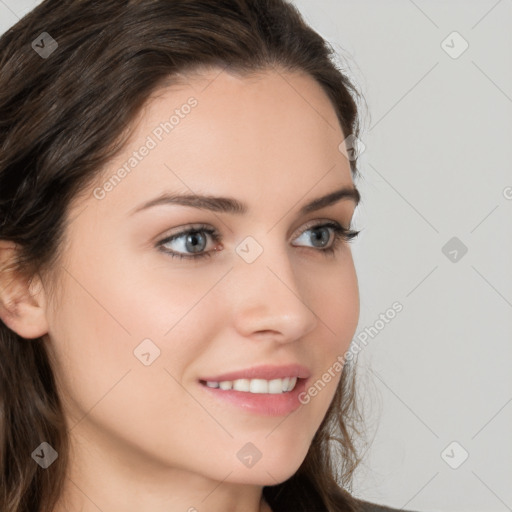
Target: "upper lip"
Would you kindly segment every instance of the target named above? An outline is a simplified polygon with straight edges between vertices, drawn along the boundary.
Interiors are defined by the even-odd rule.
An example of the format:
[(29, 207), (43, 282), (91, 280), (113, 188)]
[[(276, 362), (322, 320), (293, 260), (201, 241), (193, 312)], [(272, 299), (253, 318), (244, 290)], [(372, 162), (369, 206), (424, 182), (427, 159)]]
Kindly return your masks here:
[(232, 381), (240, 379), (262, 379), (269, 380), (288, 377), (309, 378), (311, 373), (307, 367), (299, 364), (289, 364), (280, 366), (262, 365), (226, 373), (220, 375), (204, 377), (199, 380), (219, 382), (228, 381)]

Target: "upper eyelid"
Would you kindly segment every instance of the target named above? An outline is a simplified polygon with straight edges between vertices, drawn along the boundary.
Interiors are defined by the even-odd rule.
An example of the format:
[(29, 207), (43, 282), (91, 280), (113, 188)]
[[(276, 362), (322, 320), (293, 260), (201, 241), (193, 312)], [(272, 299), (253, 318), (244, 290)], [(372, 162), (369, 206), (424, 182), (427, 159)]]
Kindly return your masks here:
[(333, 227), (332, 224), (339, 226), (343, 230), (350, 231), (350, 225), (348, 228), (344, 226), (344, 224), (340, 222), (333, 219), (323, 219), (318, 220), (313, 220), (306, 222), (303, 226), (299, 227), (300, 231), (296, 231), (293, 233), (299, 233), (294, 238), (294, 239), (301, 235), (305, 232), (318, 227), (324, 227), (334, 229), (334, 225)]

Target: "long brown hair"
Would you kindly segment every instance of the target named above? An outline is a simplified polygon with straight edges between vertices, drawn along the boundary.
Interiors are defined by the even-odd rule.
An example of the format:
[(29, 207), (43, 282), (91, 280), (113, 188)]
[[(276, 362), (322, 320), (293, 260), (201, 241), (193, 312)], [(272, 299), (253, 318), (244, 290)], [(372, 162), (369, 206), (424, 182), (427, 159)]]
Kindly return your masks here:
[[(0, 239), (14, 241), (19, 250), (11, 266), (0, 270), (30, 276), (51, 270), (57, 260), (67, 226), (66, 213), (71, 200), (91, 184), (103, 166), (124, 147), (133, 123), (150, 95), (188, 71), (220, 67), (241, 75), (275, 69), (306, 72), (321, 85), (335, 109), (343, 134), (359, 136), (357, 98), (362, 97), (333, 58), (337, 54), (323, 38), (305, 23), (296, 7), (283, 0), (45, 0), (0, 37)], [(0, 511), (5, 512), (52, 512), (63, 489), (69, 457), (68, 434), (52, 368), (52, 360), (40, 338), (27, 341), (0, 322)], [(357, 511), (357, 502), (349, 492), (352, 474), (359, 461), (353, 437), (362, 418), (355, 399), (355, 371), (346, 361), (336, 394), (300, 468), (290, 479), (278, 485), (263, 487), (264, 496), (274, 511)], [(45, 470), (37, 465), (31, 455), (44, 440), (58, 452), (58, 459)], [(356, 157), (349, 162), (353, 176), (357, 177)]]

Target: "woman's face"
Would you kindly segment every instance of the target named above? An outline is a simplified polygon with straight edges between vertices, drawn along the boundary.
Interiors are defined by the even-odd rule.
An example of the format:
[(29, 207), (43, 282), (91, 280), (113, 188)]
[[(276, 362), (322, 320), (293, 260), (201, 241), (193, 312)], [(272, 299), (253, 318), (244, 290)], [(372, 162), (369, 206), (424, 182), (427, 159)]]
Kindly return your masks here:
[[(70, 221), (61, 264), (56, 270), (60, 283), (57, 296), (48, 301), (48, 343), (55, 354), (57, 376), (77, 457), (105, 468), (114, 468), (134, 477), (177, 470), (190, 478), (270, 486), (289, 478), (299, 468), (334, 395), (341, 373), (332, 369), (348, 347), (358, 322), (360, 296), (349, 244), (342, 239), (333, 253), (321, 252), (333, 245), (335, 231), (328, 227), (311, 229), (329, 222), (348, 228), (357, 202), (348, 196), (318, 210), (301, 211), (304, 206), (337, 190), (353, 188), (349, 162), (339, 148), (344, 138), (332, 106), (319, 85), (309, 76), (271, 71), (249, 78), (237, 78), (219, 70), (192, 77), (187, 85), (165, 89), (150, 100), (127, 147), (113, 160), (87, 196), (76, 199), (69, 212)], [(331, 369), (331, 379), (303, 406), (294, 391), (286, 395), (208, 388), (200, 380), (261, 366), (275, 367), (300, 364), (309, 377), (297, 382), (304, 392)], [(234, 211), (227, 201), (209, 201), (210, 208), (161, 201), (147, 205), (163, 195), (195, 195), (231, 198), (244, 205), (245, 213)], [(209, 254), (195, 259), (171, 257), (173, 250), (178, 255)], [(279, 371), (296, 377), (295, 369)], [(203, 488), (205, 495), (212, 490), (211, 482)], [(169, 241), (173, 235), (198, 229)]]

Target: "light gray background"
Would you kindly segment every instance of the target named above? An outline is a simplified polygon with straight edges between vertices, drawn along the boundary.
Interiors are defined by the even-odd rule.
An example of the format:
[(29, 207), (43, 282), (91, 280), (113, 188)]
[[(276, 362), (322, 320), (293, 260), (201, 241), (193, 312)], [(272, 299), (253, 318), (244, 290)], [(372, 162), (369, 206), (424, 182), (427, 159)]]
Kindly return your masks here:
[[(356, 183), (364, 198), (356, 213), (355, 227), (364, 230), (352, 245), (361, 291), (361, 317), (354, 341), (398, 300), (404, 310), (363, 344), (357, 360), (360, 388), (368, 420), (368, 438), (373, 441), (355, 478), (354, 494), (390, 506), (420, 511), (487, 512), (512, 511), (512, 181), (512, 1), (340, 0), (293, 0), (308, 22), (333, 45), (368, 103), (363, 108), (362, 154), (358, 162), (363, 178)], [(38, 4), (36, 0), (0, 0), (0, 33)], [(469, 250), (454, 263), (441, 250), (453, 236), (457, 237)], [(446, 52), (458, 52), (462, 41), (449, 35), (456, 30), (470, 47), (455, 59)], [(464, 449), (469, 456), (456, 470), (449, 466), (460, 463)]]

